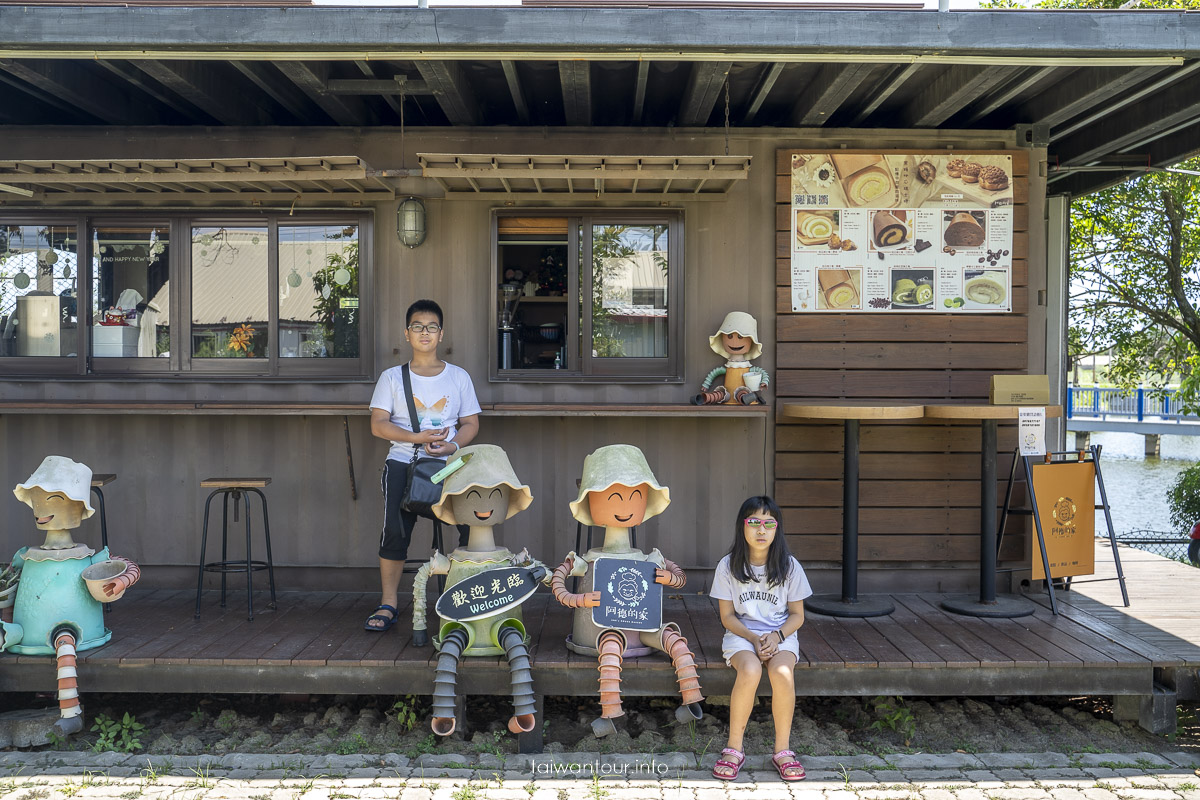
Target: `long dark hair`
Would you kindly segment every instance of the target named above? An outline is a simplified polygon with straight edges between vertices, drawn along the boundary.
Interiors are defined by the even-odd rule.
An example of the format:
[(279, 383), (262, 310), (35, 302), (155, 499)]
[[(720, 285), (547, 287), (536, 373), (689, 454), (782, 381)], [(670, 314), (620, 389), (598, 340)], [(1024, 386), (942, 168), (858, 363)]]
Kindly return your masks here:
[(768, 585), (779, 585), (786, 581), (791, 571), (791, 554), (786, 541), (781, 509), (770, 496), (752, 496), (743, 502), (736, 519), (733, 543), (729, 552), (731, 573), (734, 581), (748, 583), (754, 581), (749, 562), (749, 548), (744, 533), (744, 524), (746, 519), (758, 513), (764, 513), (774, 517), (779, 523), (768, 551), (766, 565), (766, 574)]

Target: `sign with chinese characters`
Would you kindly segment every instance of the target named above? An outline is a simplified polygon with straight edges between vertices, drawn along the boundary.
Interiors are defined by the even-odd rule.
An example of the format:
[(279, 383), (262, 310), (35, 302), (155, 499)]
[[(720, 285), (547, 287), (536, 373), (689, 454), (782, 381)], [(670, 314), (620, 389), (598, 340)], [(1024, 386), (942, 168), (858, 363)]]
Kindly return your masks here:
[(613, 558), (600, 558), (593, 563), (593, 588), (600, 593), (600, 605), (592, 609), (593, 620), (598, 627), (632, 630), (658, 630), (662, 624), (662, 585), (655, 583), (656, 566), (653, 562)]
[(790, 233), (792, 311), (803, 313), (991, 313), (1012, 311), (1013, 231), (1012, 156), (1000, 154), (888, 154), (841, 151), (792, 155)]
[(520, 567), (502, 567), (483, 571), (462, 580), (447, 588), (438, 599), (435, 607), (439, 616), (444, 619), (464, 622), (489, 617), (514, 608), (519, 605), (536, 591), (539, 582), (529, 569)]
[[(1037, 507), (1052, 578), (1094, 574), (1095, 466), (1092, 461), (1073, 463), (1032, 464), (1033, 494)], [(1046, 579), (1039, 547), (1032, 547), (1032, 580)]]

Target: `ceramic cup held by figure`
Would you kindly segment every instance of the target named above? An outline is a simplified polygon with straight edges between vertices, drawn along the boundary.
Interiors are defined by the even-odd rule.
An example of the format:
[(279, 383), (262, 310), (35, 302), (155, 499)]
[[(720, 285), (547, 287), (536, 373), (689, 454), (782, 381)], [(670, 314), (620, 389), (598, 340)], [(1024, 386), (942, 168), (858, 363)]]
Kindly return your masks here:
[(92, 597), (101, 603), (110, 603), (120, 598), (124, 593), (123, 589), (119, 592), (111, 596), (105, 594), (103, 587), (125, 572), (129, 568), (124, 561), (108, 560), (90, 566), (83, 570), (81, 576), (84, 580)]
[(761, 384), (761, 374), (752, 371), (746, 373), (743, 377), (743, 382), (747, 389), (756, 393), (760, 388)]

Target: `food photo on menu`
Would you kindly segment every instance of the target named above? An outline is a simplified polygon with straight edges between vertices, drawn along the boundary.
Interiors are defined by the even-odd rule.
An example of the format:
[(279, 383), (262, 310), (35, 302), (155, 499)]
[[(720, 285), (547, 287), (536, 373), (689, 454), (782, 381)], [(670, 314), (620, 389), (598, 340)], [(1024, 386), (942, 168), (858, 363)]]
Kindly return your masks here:
[(1008, 307), (1008, 289), (1010, 273), (1005, 270), (965, 270), (964, 274), (962, 299), (964, 308), (969, 309), (995, 310)]
[(893, 308), (909, 311), (934, 308), (934, 268), (927, 269), (892, 269), (891, 274), (891, 300)]
[(871, 251), (909, 251), (913, 243), (913, 231), (910, 221), (915, 219), (915, 211), (895, 209), (897, 210), (877, 210), (871, 212)]
[(819, 309), (832, 310), (853, 310), (861, 308), (861, 269), (819, 269), (818, 274), (818, 282), (820, 289), (817, 296)]

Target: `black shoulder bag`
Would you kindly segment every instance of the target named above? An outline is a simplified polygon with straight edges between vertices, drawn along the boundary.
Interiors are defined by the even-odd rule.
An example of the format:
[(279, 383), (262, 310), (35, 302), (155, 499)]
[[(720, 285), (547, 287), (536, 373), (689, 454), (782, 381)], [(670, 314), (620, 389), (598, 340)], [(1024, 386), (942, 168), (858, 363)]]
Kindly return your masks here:
[[(444, 460), (428, 457), (420, 457), (421, 449), (420, 445), (414, 444), (414, 451), (408, 469), (404, 491), (402, 495), (401, 506), (403, 510), (433, 519), (432, 508), (440, 501), (442, 487), (432, 482), (431, 477), (447, 465)], [(415, 408), (412, 389), (409, 364), (403, 364), (402, 373), (410, 420), (410, 425), (415, 433), (420, 431), (420, 421)]]

